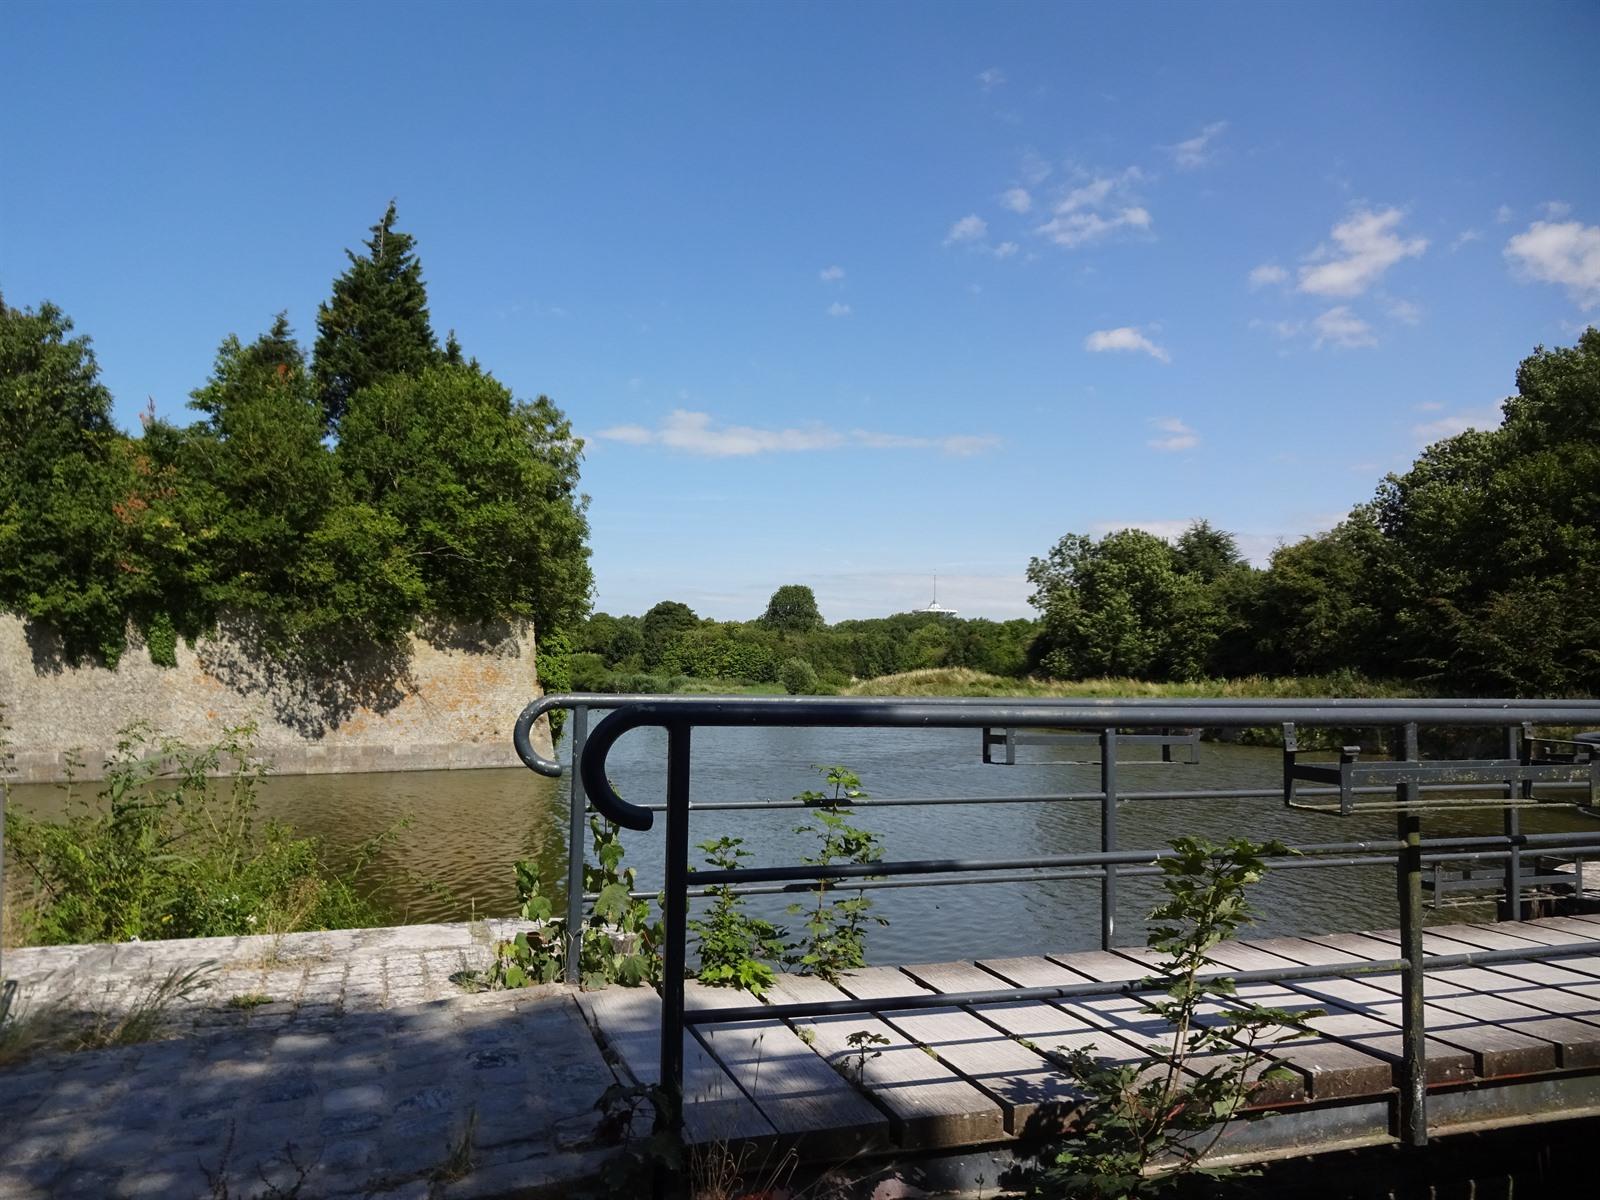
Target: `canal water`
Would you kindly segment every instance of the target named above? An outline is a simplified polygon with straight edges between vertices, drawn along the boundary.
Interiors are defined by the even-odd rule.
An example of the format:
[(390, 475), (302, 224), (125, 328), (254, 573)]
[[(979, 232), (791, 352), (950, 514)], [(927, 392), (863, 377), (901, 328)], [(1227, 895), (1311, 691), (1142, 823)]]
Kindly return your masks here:
[[(533, 858), (554, 883), (565, 878), (567, 784), (519, 769), (278, 777), (263, 786), (261, 812), (323, 837), (335, 857), (402, 820), (408, 822), (376, 862), (369, 877), (396, 922), (510, 915), (516, 908), (512, 863)], [(822, 783), (814, 764), (843, 763), (857, 772), (872, 797), (1023, 796), (1095, 791), (1100, 777), (1094, 747), (1026, 747), (1035, 762), (1011, 767), (981, 763), (977, 730), (710, 729), (695, 731), (692, 782), (695, 802), (785, 799)], [(1098, 881), (1074, 880), (882, 889), (868, 893), (889, 925), (869, 931), (869, 958), (879, 963), (1069, 951), (1099, 945)], [(1012, 858), (1099, 850), (1099, 803), (1050, 802), (857, 809), (854, 823), (880, 834), (887, 858)], [(1177, 835), (1313, 843), (1393, 835), (1393, 815), (1334, 816), (1285, 810), (1280, 799), (1221, 798), (1199, 801), (1129, 800), (1119, 807), (1119, 847), (1156, 849)], [(1277, 871), (1255, 893), (1259, 935), (1381, 928), (1395, 922), (1394, 876), (1390, 867)], [(1197, 764), (1161, 763), (1147, 746), (1118, 757), (1122, 792), (1275, 787), (1281, 783), (1281, 754), (1269, 748), (1205, 743)], [(796, 832), (808, 813), (791, 810), (694, 813), (691, 842), (731, 835), (744, 838), (750, 866), (793, 865), (815, 849), (816, 835)], [(613, 749), (608, 772), (622, 795), (638, 804), (664, 800), (665, 734), (641, 728), (624, 736)], [(1118, 942), (1142, 942), (1142, 919), (1159, 898), (1154, 879), (1121, 881)], [(624, 834), (626, 865), (637, 867), (641, 886), (653, 890), (662, 883), (662, 817), (653, 831)], [(1429, 814), (1425, 834), (1499, 832), (1499, 810)], [(1600, 829), (1568, 808), (1526, 814), (1525, 829)], [(54, 787), (14, 788), (13, 803), (40, 814), (60, 812), (63, 794)], [(783, 897), (753, 897), (751, 911), (797, 928)], [(1461, 919), (1460, 911), (1437, 913), (1437, 919)]]

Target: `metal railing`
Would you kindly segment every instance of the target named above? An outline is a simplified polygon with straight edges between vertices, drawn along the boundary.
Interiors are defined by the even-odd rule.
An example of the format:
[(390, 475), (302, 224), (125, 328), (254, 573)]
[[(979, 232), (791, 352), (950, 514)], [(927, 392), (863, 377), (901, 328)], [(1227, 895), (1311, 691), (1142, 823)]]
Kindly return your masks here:
[[(1268, 860), (1279, 871), (1346, 866), (1393, 870), (1400, 920), (1400, 956), (1387, 962), (1220, 973), (1240, 983), (1401, 973), (1401, 1075), (1396, 1134), (1413, 1146), (1428, 1141), (1422, 930), (1424, 874), (1450, 863), (1494, 862), (1500, 864), (1504, 914), (1518, 916), (1528, 883), (1522, 859), (1600, 853), (1600, 832), (1522, 833), (1518, 809), (1532, 800), (1552, 801), (1559, 786), (1512, 770), (1459, 782), (1459, 764), (1420, 758), (1419, 729), (1472, 727), (1505, 729), (1509, 763), (1523, 761), (1519, 741), (1536, 725), (1600, 725), (1600, 702), (1491, 700), (1137, 701), (641, 696), (561, 695), (536, 700), (518, 719), (514, 741), (525, 764), (544, 775), (559, 776), (560, 764), (533, 751), (529, 735), (534, 719), (556, 708), (571, 710), (573, 762), (568, 917), (569, 978), (574, 978), (582, 917), (582, 835), (589, 804), (608, 820), (633, 831), (653, 828), (655, 812), (665, 812), (664, 962), (660, 1080), (670, 1096), (682, 1102), (683, 1030), (694, 1025), (1145, 991), (1137, 981), (1070, 985), (685, 1011), (686, 923), (689, 899), (723, 885), (743, 894), (810, 889), (820, 880), (851, 880), (851, 889), (1098, 878), (1102, 948), (1115, 946), (1118, 880), (1157, 874), (1166, 848), (1126, 850), (1117, 845), (1117, 805), (1137, 800), (1293, 799), (1387, 793), (1395, 836), (1293, 846), (1289, 857)], [(971, 729), (981, 731), (980, 753), (992, 745), (993, 729), (1092, 731), (1099, 750), (1100, 787), (1096, 791), (1022, 796), (901, 797), (848, 802), (851, 808), (911, 804), (1099, 803), (1099, 852), (1000, 859), (922, 859), (829, 866), (764, 867), (694, 872), (695, 889), (689, 888), (689, 822), (692, 811), (800, 807), (801, 801), (692, 802), (690, 776), (694, 729), (732, 727)], [(1408, 765), (1391, 786), (1298, 787), (1289, 778), (1294, 746), (1286, 747), (1284, 788), (1122, 791), (1117, 752), (1125, 732), (1148, 744), (1151, 731), (1294, 727), (1393, 729), (1397, 760)], [(639, 806), (623, 800), (607, 777), (607, 758), (621, 735), (644, 726), (666, 731), (666, 802)], [(1503, 792), (1464, 802), (1479, 808), (1498, 799), (1505, 821), (1502, 834), (1422, 838), (1423, 811), (1438, 811), (1442, 793)], [(1428, 958), (1429, 969), (1600, 952), (1597, 941), (1527, 952), (1488, 951)], [(616, 709), (591, 731), (587, 716), (595, 708)]]

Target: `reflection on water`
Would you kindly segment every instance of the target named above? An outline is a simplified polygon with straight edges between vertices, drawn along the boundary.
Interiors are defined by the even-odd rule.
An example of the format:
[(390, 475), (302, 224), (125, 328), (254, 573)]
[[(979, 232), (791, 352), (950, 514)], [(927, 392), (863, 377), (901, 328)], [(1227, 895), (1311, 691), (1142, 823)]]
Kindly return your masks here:
[[(275, 778), (262, 789), (262, 812), (324, 837), (341, 854), (404, 818), (411, 822), (381, 854), (375, 875), (397, 920), (421, 921), (510, 914), (516, 906), (511, 862), (532, 857), (554, 884), (566, 877), (566, 783), (510, 769)], [(977, 730), (705, 729), (694, 732), (694, 800), (779, 799), (820, 784), (811, 764), (842, 762), (856, 770), (873, 796), (992, 796), (1094, 791), (1100, 782), (1097, 764), (1061, 762), (1007, 768), (980, 763)], [(890, 927), (871, 931), (868, 946), (878, 963), (1010, 955), (1088, 948), (1098, 943), (1098, 881), (884, 889), (871, 894)], [(999, 858), (1097, 851), (1099, 803), (1047, 803), (860, 809), (855, 822), (882, 834), (889, 858)], [(1274, 799), (1125, 802), (1119, 809), (1120, 846), (1154, 848), (1181, 834), (1311, 843), (1393, 834), (1393, 817), (1370, 815), (1347, 818), (1287, 811)], [(1384, 867), (1284, 871), (1268, 877), (1256, 893), (1261, 935), (1384, 927), (1395, 922), (1394, 874)], [(1206, 743), (1198, 765), (1120, 762), (1119, 787), (1124, 791), (1276, 787), (1281, 781), (1281, 756), (1269, 749)], [(811, 837), (794, 832), (805, 812), (695, 813), (690, 833), (694, 843), (729, 834), (745, 838), (754, 865), (792, 865), (811, 849)], [(622, 794), (637, 804), (664, 800), (664, 733), (641, 728), (622, 737), (611, 755), (609, 773)], [(1123, 880), (1118, 908), (1119, 941), (1142, 941), (1141, 918), (1157, 900), (1155, 880)], [(623, 835), (628, 855), (646, 889), (661, 886), (662, 820), (653, 831)], [(1499, 812), (1429, 814), (1425, 833), (1499, 832)], [(60, 789), (39, 786), (14, 789), (14, 801), (33, 812), (59, 812)], [(1594, 828), (1568, 809), (1525, 814), (1525, 829)], [(788, 918), (783, 897), (754, 897), (751, 910), (781, 923)]]

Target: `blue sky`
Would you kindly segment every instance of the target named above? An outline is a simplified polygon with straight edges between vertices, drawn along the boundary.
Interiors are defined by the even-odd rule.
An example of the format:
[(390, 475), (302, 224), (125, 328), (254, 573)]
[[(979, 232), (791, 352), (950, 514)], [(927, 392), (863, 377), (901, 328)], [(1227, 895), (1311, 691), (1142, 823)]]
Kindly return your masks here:
[(44, 5), (12, 0), (0, 9), (0, 289), (13, 305), (55, 300), (92, 336), (124, 426), (147, 402), (177, 420), (225, 334), (255, 335), (283, 308), (308, 344), (329, 282), (391, 196), (420, 245), (436, 321), (521, 395), (551, 394), (585, 435), (599, 609), (637, 612), (666, 597), (723, 619), (754, 616), (779, 583), (810, 583), (830, 621), (923, 606), (937, 570), (940, 601), (969, 615), (1028, 616), (1024, 565), (1065, 533), (1140, 525), (1166, 533), (1201, 515), (1236, 533), (1251, 556), (1330, 524), (1430, 439), (1489, 420), (1532, 346), (1569, 344), (1600, 311), (1600, 171), (1594, 150), (1600, 7), (1591, 3), (1028, 5), (1024, 4)]

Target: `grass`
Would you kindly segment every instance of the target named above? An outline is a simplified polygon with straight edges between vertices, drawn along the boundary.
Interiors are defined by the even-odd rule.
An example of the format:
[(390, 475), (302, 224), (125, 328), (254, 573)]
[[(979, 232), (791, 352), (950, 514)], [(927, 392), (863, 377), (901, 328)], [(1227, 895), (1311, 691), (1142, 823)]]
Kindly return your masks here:
[(1372, 680), (1353, 674), (1273, 678), (1256, 676), (1243, 678), (1160, 683), (1124, 678), (1106, 678), (1069, 681), (1003, 677), (964, 668), (934, 668), (883, 676), (849, 686), (841, 694), (859, 696), (934, 697), (938, 696), (1150, 699), (1154, 698), (1195, 699), (1223, 698), (1264, 699), (1319, 697), (1404, 698), (1427, 694), (1411, 686), (1389, 681)]
[(169, 1009), (206, 986), (214, 965), (207, 963), (185, 970), (174, 969), (139, 993), (130, 1005), (119, 1011), (107, 1005), (85, 1011), (59, 1001), (31, 1010), (13, 998), (4, 1020), (0, 1025), (0, 1069), (46, 1052), (71, 1052), (137, 1044), (154, 1040), (165, 1028)]
[(249, 1011), (259, 1007), (273, 1003), (273, 997), (263, 993), (245, 993), (232, 996), (225, 1003), (226, 1007), (237, 1010)]

